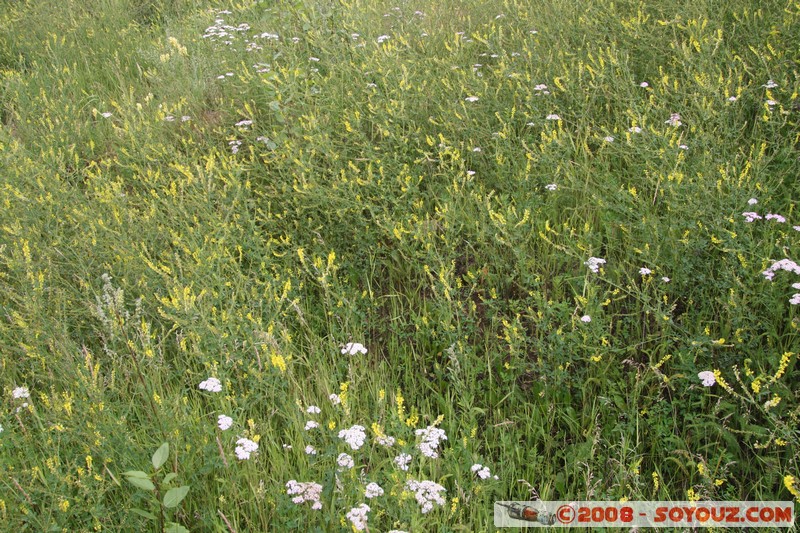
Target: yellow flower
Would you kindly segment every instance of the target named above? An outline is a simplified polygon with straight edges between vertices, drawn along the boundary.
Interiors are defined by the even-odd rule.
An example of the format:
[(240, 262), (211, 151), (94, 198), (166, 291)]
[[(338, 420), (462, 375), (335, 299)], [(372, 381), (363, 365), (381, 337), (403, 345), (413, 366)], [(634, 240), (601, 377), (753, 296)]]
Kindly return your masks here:
[(70, 504), (69, 500), (65, 499), (62, 498), (59, 503), (59, 509), (63, 512), (67, 512), (70, 506)]
[(687, 499), (690, 501), (697, 501), (701, 498), (698, 494), (696, 494), (693, 488), (689, 488), (687, 491)]
[(786, 475), (784, 478), (784, 484), (789, 491), (796, 499), (800, 500), (800, 492), (795, 485), (796, 481), (795, 477), (791, 475)]

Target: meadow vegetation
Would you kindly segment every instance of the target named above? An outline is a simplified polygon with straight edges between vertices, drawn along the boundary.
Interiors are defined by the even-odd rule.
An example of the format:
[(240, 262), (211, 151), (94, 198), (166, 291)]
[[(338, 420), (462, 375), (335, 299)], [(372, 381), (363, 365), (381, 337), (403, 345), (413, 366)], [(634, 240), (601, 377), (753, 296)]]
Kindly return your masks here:
[(788, 500), (800, 497), (800, 392), (799, 343), (800, 262), (800, 1), (631, 0), (443, 1), (0, 0), (0, 523), (14, 531), (348, 531), (490, 531), (495, 500)]

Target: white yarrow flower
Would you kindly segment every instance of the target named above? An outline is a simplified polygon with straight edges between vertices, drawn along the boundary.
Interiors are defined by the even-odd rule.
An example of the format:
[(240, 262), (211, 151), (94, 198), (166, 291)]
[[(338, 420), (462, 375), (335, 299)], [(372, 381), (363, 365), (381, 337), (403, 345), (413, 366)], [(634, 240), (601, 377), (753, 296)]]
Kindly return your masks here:
[(22, 399), (30, 397), (30, 393), (28, 388), (24, 386), (15, 388), (12, 392), (12, 397), (15, 399)]
[(218, 420), (217, 424), (220, 430), (224, 431), (228, 429), (232, 426), (233, 419), (226, 415), (222, 414), (218, 416)]
[(250, 459), (251, 455), (257, 451), (259, 446), (256, 442), (246, 438), (239, 438), (237, 441), (237, 445), (235, 449), (235, 454), (239, 460), (246, 460)]
[(345, 345), (341, 350), (341, 354), (355, 355), (359, 353), (366, 354), (368, 350), (366, 348), (363, 344), (350, 342)]
[(370, 499), (384, 495), (384, 491), (377, 483), (371, 482), (366, 486), (365, 491), (365, 497)]
[(201, 382), (197, 387), (202, 390), (206, 390), (210, 392), (220, 392), (222, 389), (222, 385), (219, 379), (215, 377), (211, 377)]

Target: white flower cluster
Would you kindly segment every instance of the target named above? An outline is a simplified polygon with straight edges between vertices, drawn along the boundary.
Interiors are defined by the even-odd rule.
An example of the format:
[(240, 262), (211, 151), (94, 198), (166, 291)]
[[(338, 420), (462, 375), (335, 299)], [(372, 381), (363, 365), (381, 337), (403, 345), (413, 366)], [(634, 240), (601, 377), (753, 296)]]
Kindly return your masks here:
[(428, 428), (416, 430), (415, 434), (421, 438), (421, 442), (417, 445), (422, 454), (431, 458), (438, 458), (439, 455), (437, 449), (441, 440), (448, 440), (444, 430), (433, 426), (426, 427)]
[(371, 482), (366, 486), (365, 491), (365, 497), (370, 499), (384, 495), (384, 491), (377, 483)]
[(396, 439), (394, 437), (385, 435), (378, 435), (375, 440), (378, 444), (385, 447), (392, 447), (395, 443)]
[(795, 273), (795, 274), (800, 275), (800, 267), (797, 263), (787, 258), (778, 261), (774, 263), (766, 270), (762, 273), (766, 279), (771, 281), (778, 270), (783, 270)]
[(606, 264), (606, 260), (601, 258), (594, 257), (590, 257), (584, 264), (594, 273), (599, 272), (600, 266)]
[(411, 479), (406, 482), (405, 486), (406, 490), (414, 493), (416, 500), (421, 507), (421, 511), (424, 515), (434, 509), (434, 503), (444, 507), (445, 499), (441, 493), (445, 493), (446, 489), (437, 483), (427, 480), (419, 481)]
[(316, 421), (312, 421), (311, 420), (307, 421), (304, 429), (307, 431), (319, 427), (319, 425)]
[(24, 386), (15, 388), (12, 392), (12, 397), (15, 399), (24, 399), (30, 397), (30, 393), (28, 388)]
[(365, 428), (359, 425), (355, 425), (350, 428), (345, 430), (342, 430), (338, 433), (338, 437), (346, 441), (354, 451), (361, 448), (365, 442), (366, 438)]
[(341, 402), (341, 398), (336, 394), (331, 394), (330, 396), (329, 394), (329, 399), (333, 405), (339, 405)]
[[(471, 467), (471, 471), (475, 473), (481, 479), (487, 479), (491, 476), (490, 469), (486, 466), (479, 464), (475, 464)], [(499, 479), (496, 474), (493, 479)]]
[(220, 392), (222, 389), (222, 385), (219, 379), (215, 377), (211, 377), (203, 381), (198, 385), (199, 389), (204, 390), (211, 392)]
[(367, 528), (368, 514), (371, 509), (367, 504), (362, 503), (357, 507), (352, 508), (346, 515), (347, 519), (351, 521), (354, 530), (359, 531), (363, 531)]
[(222, 414), (218, 416), (218, 420), (217, 424), (220, 430), (224, 431), (228, 429), (232, 426), (233, 419), (226, 415)]
[(314, 482), (298, 482), (295, 480), (291, 480), (286, 483), (287, 490), (287, 494), (291, 496), (296, 496), (292, 500), (295, 504), (299, 505), (305, 502), (313, 502), (312, 509), (319, 511), (322, 507), (321, 499), (322, 485)]
[(345, 345), (341, 350), (341, 354), (354, 355), (360, 353), (365, 355), (368, 351), (364, 345), (360, 343), (354, 343), (350, 342)]
[(322, 411), (321, 410), (318, 406), (314, 405), (311, 405), (307, 407), (306, 412), (310, 414), (318, 414)]
[(345, 453), (341, 453), (337, 458), (337, 463), (341, 470), (346, 470), (354, 467), (354, 462), (353, 457)]
[(406, 453), (402, 453), (394, 458), (394, 462), (401, 470), (406, 471), (410, 468), (408, 466), (412, 459), (411, 455)]
[(251, 455), (257, 451), (259, 447), (257, 443), (249, 439), (245, 438), (238, 438), (235, 450), (236, 455), (239, 460), (246, 460), (250, 459)]

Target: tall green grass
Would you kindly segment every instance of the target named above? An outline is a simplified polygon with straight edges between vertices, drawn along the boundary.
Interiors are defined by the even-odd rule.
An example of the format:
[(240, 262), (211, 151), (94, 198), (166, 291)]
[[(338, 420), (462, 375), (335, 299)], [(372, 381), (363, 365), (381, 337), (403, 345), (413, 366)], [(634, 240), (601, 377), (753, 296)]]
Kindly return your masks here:
[[(158, 530), (171, 521), (193, 531), (348, 530), (348, 511), (367, 502), (370, 531), (490, 530), (495, 499), (778, 500), (798, 497), (798, 320), (791, 272), (778, 271), (770, 283), (762, 273), (780, 259), (800, 259), (797, 209), (800, 135), (800, 4), (696, 1), (402, 2), (154, 2), (139, 0), (0, 2), (0, 366), (2, 370), (0, 518), (11, 530)], [(166, 469), (191, 490), (178, 507), (162, 509), (153, 494), (128, 482), (122, 472), (154, 469), (150, 458), (164, 441), (171, 446)], [(444, 505), (423, 514), (407, 480), (432, 480), (446, 489)], [(289, 480), (322, 484), (322, 510), (292, 503)], [(432, 425), (445, 431), (437, 459), (423, 456), (416, 431)], [(358, 424), (366, 428), (366, 445), (354, 451), (337, 433)], [(241, 461), (234, 452), (240, 436), (259, 443), (257, 454)], [(209, 376), (222, 381), (219, 394), (197, 388)], [(385, 495), (366, 501), (363, 487), (378, 482)], [(717, 384), (705, 388), (696, 374), (717, 370)], [(363, 343), (367, 354), (342, 355), (348, 342)], [(340, 471), (339, 454), (352, 454), (356, 467)], [(233, 427), (223, 432), (216, 425), (220, 413), (232, 417)], [(393, 460), (402, 452), (414, 457), (405, 472)], [(595, 274), (585, 264), (591, 256), (607, 260)], [(487, 465), (493, 477), (481, 480), (470, 468)], [(397, 439), (390, 449), (378, 443), (385, 434)]]

